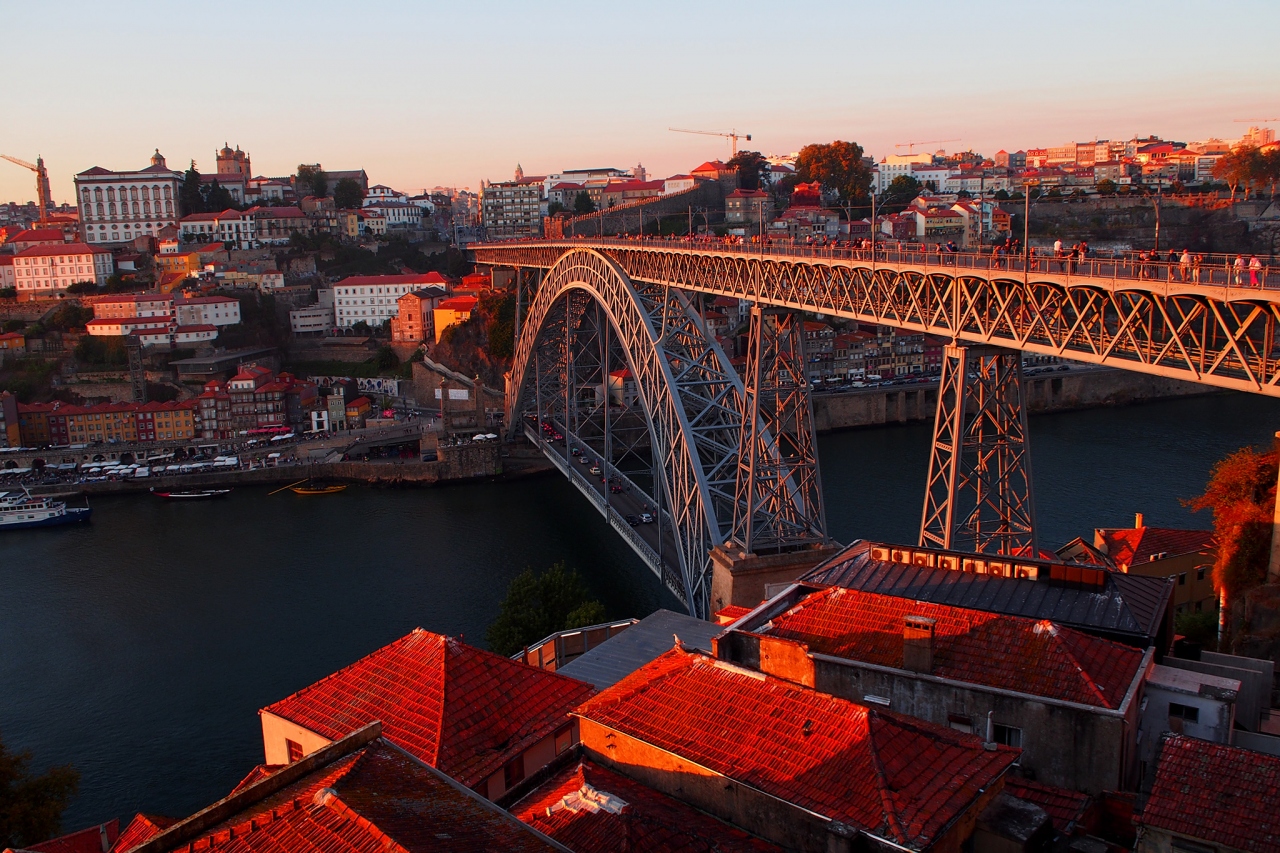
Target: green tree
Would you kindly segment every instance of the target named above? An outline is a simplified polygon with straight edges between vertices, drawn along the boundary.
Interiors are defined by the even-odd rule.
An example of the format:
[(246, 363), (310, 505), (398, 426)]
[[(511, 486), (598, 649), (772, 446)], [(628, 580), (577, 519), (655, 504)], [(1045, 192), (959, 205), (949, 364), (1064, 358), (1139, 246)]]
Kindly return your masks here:
[(590, 598), (590, 592), (578, 573), (558, 562), (539, 575), (531, 569), (524, 570), (511, 581), (497, 617), (486, 632), (486, 642), (491, 650), (501, 655), (510, 655), (554, 632), (597, 623), (606, 619), (603, 604)]
[(1207, 509), (1212, 512), (1215, 535), (1218, 544), (1214, 575), (1215, 587), (1230, 600), (1235, 600), (1244, 592), (1264, 582), (1268, 564), (1276, 495), (1278, 457), (1276, 451), (1259, 452), (1250, 446), (1221, 459), (1214, 467), (1204, 493), (1187, 503), (1195, 511)]
[(0, 326), (0, 332), (5, 333), (10, 333), (23, 330), (27, 325), (24, 321), (16, 319), (11, 319), (4, 322), (3, 326)]
[(841, 204), (851, 204), (867, 203), (871, 180), (871, 169), (863, 160), (863, 148), (855, 142), (836, 141), (828, 144), (813, 144), (804, 146), (797, 157), (796, 170), (799, 180), (807, 182), (818, 181), (824, 189), (836, 193)]
[(58, 307), (52, 315), (48, 318), (47, 327), (56, 331), (66, 331), (83, 330), (87, 322), (93, 318), (93, 309), (66, 301)]
[(181, 215), (185, 216), (203, 212), (206, 210), (202, 188), (201, 179), (193, 161), (185, 173), (183, 183), (180, 189), (178, 198)]
[(367, 336), (372, 334), (372, 329), (366, 321), (361, 320), (354, 323), (351, 328), (358, 335), (362, 335)]
[(98, 287), (96, 283), (92, 281), (79, 281), (71, 284), (66, 288), (67, 293), (76, 295), (83, 294), (92, 294), (98, 292)]
[(1213, 172), (1214, 177), (1225, 182), (1231, 190), (1231, 201), (1235, 200), (1237, 189), (1243, 184), (1245, 188), (1245, 199), (1248, 199), (1251, 174), (1255, 167), (1253, 155), (1258, 149), (1236, 149), (1221, 156), (1214, 165)]
[(740, 151), (726, 164), (738, 171), (739, 185), (743, 190), (755, 191), (760, 190), (768, 180), (770, 165), (759, 151)]
[(7, 299), (16, 299), (17, 292), (16, 287), (10, 286), (1, 288), (0, 289), (0, 298)]
[(20, 848), (38, 843), (59, 834), (62, 813), (78, 787), (79, 773), (69, 765), (53, 767), (41, 775), (33, 775), (29, 768), (30, 752), (10, 753), (0, 741), (0, 846)]
[(486, 333), (489, 354), (495, 359), (502, 360), (510, 359), (514, 353), (514, 325), (515, 297), (514, 293), (507, 293), (494, 303), (482, 306), (493, 315), (486, 325)]
[(1002, 189), (997, 191), (994, 195), (995, 200), (1000, 201), (1005, 201), (1010, 199), (1010, 195), (1008, 191)]
[(901, 210), (922, 191), (922, 185), (914, 176), (900, 175), (891, 182), (881, 197), (880, 206), (883, 211), (890, 212), (896, 209)]
[(359, 209), (362, 205), (365, 195), (359, 183), (354, 178), (342, 178), (334, 185), (333, 196), (335, 206), (340, 209)]
[(565, 205), (559, 201), (549, 203), (548, 208), (548, 215), (553, 216), (566, 210)]
[(328, 177), (325, 171), (316, 167), (303, 164), (298, 167), (295, 184), (299, 196), (309, 195), (319, 198), (328, 196)]
[(390, 346), (383, 346), (378, 349), (375, 358), (375, 363), (380, 371), (391, 371), (400, 366), (400, 360), (394, 351)]
[(215, 177), (204, 192), (204, 207), (207, 212), (220, 212), (225, 210), (237, 208), (236, 202), (230, 191), (220, 185)]
[(595, 212), (596, 206), (586, 191), (582, 191), (577, 194), (574, 203), (574, 212), (577, 214), (589, 214)]
[(1097, 182), (1096, 187), (1097, 192), (1101, 195), (1115, 195), (1117, 188), (1117, 183), (1109, 179), (1104, 179)]

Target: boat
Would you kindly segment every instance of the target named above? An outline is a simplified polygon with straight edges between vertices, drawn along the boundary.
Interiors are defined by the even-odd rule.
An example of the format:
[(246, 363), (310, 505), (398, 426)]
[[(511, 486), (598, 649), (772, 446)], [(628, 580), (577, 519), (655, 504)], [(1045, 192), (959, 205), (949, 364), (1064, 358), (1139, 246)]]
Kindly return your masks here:
[(205, 500), (219, 498), (230, 494), (231, 489), (201, 489), (180, 491), (159, 489), (152, 487), (149, 492), (159, 497), (169, 500)]
[(13, 491), (0, 493), (0, 530), (53, 526), (89, 520), (92, 510), (88, 507), (67, 507), (65, 502), (42, 497), (34, 497), (25, 488), (20, 492)]
[(344, 484), (332, 484), (328, 485), (310, 484), (302, 484), (291, 486), (290, 490), (299, 495), (316, 495), (331, 494), (343, 491), (348, 487)]

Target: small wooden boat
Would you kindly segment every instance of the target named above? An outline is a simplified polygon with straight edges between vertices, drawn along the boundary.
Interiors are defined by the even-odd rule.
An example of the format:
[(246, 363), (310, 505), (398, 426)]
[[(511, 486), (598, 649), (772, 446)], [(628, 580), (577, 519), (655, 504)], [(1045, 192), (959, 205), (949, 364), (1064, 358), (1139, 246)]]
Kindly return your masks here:
[(343, 491), (348, 487), (344, 484), (332, 484), (328, 485), (314, 484), (304, 484), (306, 483), (290, 487), (290, 490), (299, 495), (318, 495), (331, 494)]
[(224, 497), (230, 493), (232, 489), (209, 489), (187, 490), (182, 491), (158, 489), (154, 487), (150, 489), (152, 494), (168, 500), (206, 500)]

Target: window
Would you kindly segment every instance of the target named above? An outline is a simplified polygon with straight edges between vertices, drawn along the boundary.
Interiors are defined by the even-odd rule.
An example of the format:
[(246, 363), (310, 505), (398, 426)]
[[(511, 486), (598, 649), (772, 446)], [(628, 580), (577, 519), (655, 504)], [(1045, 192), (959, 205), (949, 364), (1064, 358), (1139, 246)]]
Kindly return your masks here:
[(1187, 573), (1183, 572), (1178, 575), (1178, 585), (1186, 585)]
[(1191, 723), (1197, 723), (1199, 710), (1197, 707), (1184, 705), (1177, 703), (1170, 703), (1169, 708), (1169, 716), (1171, 720), (1176, 719)]
[(1202, 581), (1205, 579), (1206, 571), (1206, 567), (1201, 567), (1196, 570), (1196, 581)]
[(286, 739), (286, 745), (289, 763), (293, 763), (299, 760), (303, 757), (303, 752), (300, 744), (292, 740)]
[(522, 753), (504, 764), (504, 786), (508, 791), (525, 778), (523, 759)]
[(567, 725), (556, 731), (554, 739), (556, 755), (560, 755), (572, 747), (573, 743), (572, 729), (571, 725)]
[(971, 717), (965, 715), (955, 714), (948, 714), (948, 723), (950, 728), (968, 734), (972, 734), (973, 730)]
[(1022, 748), (1022, 731), (1020, 728), (998, 724), (993, 724), (993, 733), (994, 743), (1017, 748)]

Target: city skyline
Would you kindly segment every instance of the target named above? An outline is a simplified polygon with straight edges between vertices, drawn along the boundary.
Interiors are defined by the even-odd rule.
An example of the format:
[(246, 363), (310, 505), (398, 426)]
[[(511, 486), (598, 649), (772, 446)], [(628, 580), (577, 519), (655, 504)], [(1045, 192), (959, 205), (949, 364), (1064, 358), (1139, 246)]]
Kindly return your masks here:
[[(519, 162), (528, 175), (584, 166), (644, 167), (661, 178), (729, 153), (729, 141), (669, 132), (668, 127), (750, 132), (750, 149), (784, 155), (807, 143), (849, 138), (877, 157), (908, 150), (895, 144), (915, 140), (957, 140), (922, 147), (983, 152), (1152, 133), (1180, 140), (1239, 137), (1253, 120), (1278, 116), (1270, 87), (1280, 68), (1265, 39), (1280, 23), (1280, 9), (1261, 3), (1236, 1), (1228, 12), (1200, 21), (1190, 4), (1175, 4), (1157, 21), (1140, 9), (1084, 4), (1067, 20), (997, 2), (961, 21), (940, 4), (926, 4), (907, 16), (885, 9), (820, 11), (798, 22), (763, 4), (688, 9), (662, 3), (644, 18), (567, 2), (552, 9), (500, 3), (484, 9), (386, 7), (350, 20), (323, 3), (303, 22), (292, 9), (230, 4), (221, 14), (246, 23), (244, 41), (203, 39), (204, 14), (164, 14), (146, 3), (103, 8), (84, 5), (53, 21), (26, 7), (6, 12), (13, 32), (26, 34), (11, 54), (19, 67), (45, 68), (44, 45), (72, 45), (36, 86), (11, 86), (4, 95), (15, 121), (0, 138), (0, 152), (28, 160), (44, 157), (57, 202), (71, 200), (73, 174), (97, 165), (112, 169), (139, 169), (157, 147), (175, 169), (194, 159), (203, 173), (214, 171), (214, 153), (225, 142), (251, 153), (255, 174), (291, 174), (299, 162), (319, 162), (331, 169), (365, 168), (371, 180), (411, 191), (438, 185), (478, 188), (481, 180), (507, 180)], [(171, 43), (176, 31), (204, 41), (204, 56), (156, 77), (143, 42)], [(0, 198), (24, 202), (35, 195), (30, 173), (6, 163), (0, 171)], [(850, 39), (814, 53), (811, 40), (817, 31), (855, 33)], [(1060, 58), (1023, 71), (1020, 62), (1047, 51)], [(633, 39), (636, 55), (627, 57), (617, 40)]]

